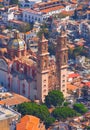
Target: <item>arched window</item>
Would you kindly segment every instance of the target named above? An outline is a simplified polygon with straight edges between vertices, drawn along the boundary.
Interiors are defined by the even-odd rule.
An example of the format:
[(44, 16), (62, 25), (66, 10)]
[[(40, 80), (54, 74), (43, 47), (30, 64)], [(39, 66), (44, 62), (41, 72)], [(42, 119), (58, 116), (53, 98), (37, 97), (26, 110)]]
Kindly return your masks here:
[(48, 61), (44, 60), (44, 64), (43, 67), (46, 68), (47, 66), (47, 62)]
[(23, 86), (22, 90), (22, 93), (25, 94), (25, 85), (23, 82), (22, 88)]
[(64, 55), (64, 63), (66, 63), (66, 55)]

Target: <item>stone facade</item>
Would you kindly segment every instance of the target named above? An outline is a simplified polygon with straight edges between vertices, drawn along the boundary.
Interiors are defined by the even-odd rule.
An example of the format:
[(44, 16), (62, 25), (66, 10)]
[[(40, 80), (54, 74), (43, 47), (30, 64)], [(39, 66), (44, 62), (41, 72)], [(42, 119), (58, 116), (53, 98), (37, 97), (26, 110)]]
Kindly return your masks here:
[(56, 89), (58, 89), (63, 92), (66, 97), (66, 93), (67, 85), (66, 87), (67, 81), (67, 68), (68, 52), (66, 44), (67, 42), (67, 38), (63, 34), (57, 38), (57, 43), (56, 64), (55, 61), (50, 59), (48, 51), (48, 39), (47, 41), (43, 35), (42, 34), (42, 38), (39, 41), (38, 46), (38, 50), (37, 55), (30, 51), (27, 51), (26, 49), (26, 45), (22, 38), (21, 40), (18, 35), (14, 35), (18, 37), (14, 37), (16, 38), (10, 40), (8, 44), (7, 51), (8, 52), (4, 54), (4, 51), (0, 59), (0, 84), (5, 87), (9, 90), (13, 91), (26, 97), (32, 100), (39, 100), (42, 102), (44, 102), (45, 97), (48, 93), (50, 91)]
[(67, 42), (67, 38), (65, 34), (64, 33), (63, 31), (61, 34), (62, 35), (58, 37), (57, 40), (57, 44), (56, 59), (57, 72), (58, 82), (59, 80), (59, 85), (58, 89), (62, 92), (63, 92), (63, 93), (66, 98), (67, 90), (67, 69), (68, 65), (67, 67), (68, 57), (68, 53)]

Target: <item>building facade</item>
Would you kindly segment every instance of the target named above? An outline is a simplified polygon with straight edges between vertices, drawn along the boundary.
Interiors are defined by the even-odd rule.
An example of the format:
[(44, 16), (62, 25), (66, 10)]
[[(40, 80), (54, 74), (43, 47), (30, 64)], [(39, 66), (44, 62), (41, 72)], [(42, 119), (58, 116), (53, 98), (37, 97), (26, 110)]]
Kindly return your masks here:
[(67, 37), (64, 31), (62, 31), (61, 34), (57, 39), (57, 47), (56, 51), (57, 49), (56, 54), (56, 61), (57, 71), (57, 75), (59, 83), (58, 89), (62, 92), (63, 92), (64, 96), (65, 97), (66, 97), (67, 91), (67, 69), (68, 65), (67, 67), (68, 59), (68, 54), (67, 41)]
[(66, 44), (67, 42), (66, 36), (62, 35), (58, 37), (57, 42), (57, 48), (58, 46), (56, 57), (56, 64), (54, 60), (51, 60), (48, 51), (48, 40), (45, 39), (44, 35), (42, 35), (42, 37), (39, 41), (38, 46), (38, 50), (37, 55), (35, 54), (31, 51), (27, 50), (27, 48), (26, 44), (24, 40), (20, 38), (18, 33), (15, 33), (14, 38), (11, 38), (7, 46), (7, 53), (6, 51), (2, 53), (2, 50), (0, 50), (0, 55), (1, 53), (0, 60), (0, 84), (5, 87), (9, 90), (13, 91), (26, 97), (32, 100), (39, 100), (42, 102), (44, 102), (45, 97), (48, 93), (50, 91), (54, 89), (57, 89), (57, 86), (59, 86), (58, 89), (63, 92), (64, 96), (66, 96), (66, 92), (67, 76), (67, 61), (68, 57)]
[(42, 39), (39, 43), (38, 50), (38, 57), (37, 62), (38, 60), (37, 65), (37, 86), (38, 84), (37, 89), (38, 94), (36, 95), (38, 95), (38, 99), (44, 101), (46, 95), (48, 95), (48, 86), (49, 86), (48, 82), (49, 78), (48, 80), (49, 72), (49, 65), (48, 67), (49, 63), (49, 59), (48, 46), (48, 40), (45, 39), (44, 36), (43, 34)]

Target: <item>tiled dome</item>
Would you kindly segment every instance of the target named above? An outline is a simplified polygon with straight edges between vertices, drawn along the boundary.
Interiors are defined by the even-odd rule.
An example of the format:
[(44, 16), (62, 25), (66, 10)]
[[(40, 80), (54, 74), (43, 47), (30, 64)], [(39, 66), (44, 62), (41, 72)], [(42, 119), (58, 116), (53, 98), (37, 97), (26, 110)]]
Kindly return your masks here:
[(19, 33), (17, 32), (14, 33), (14, 38), (11, 38), (8, 44), (8, 49), (11, 50), (24, 50), (25, 48), (25, 41), (19, 37)]
[(15, 50), (24, 50), (25, 48), (25, 41), (22, 39), (10, 39), (9, 43), (8, 44), (8, 49)]

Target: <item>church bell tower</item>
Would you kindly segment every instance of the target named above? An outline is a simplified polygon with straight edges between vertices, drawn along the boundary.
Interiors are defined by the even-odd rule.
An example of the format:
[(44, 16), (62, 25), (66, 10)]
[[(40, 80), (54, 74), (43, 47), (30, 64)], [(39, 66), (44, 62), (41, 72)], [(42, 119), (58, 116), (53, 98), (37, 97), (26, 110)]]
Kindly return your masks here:
[(41, 101), (39, 102), (44, 102), (45, 96), (48, 95), (48, 77), (49, 73), (48, 64), (49, 57), (48, 48), (48, 40), (45, 39), (44, 34), (42, 34), (42, 38), (39, 40), (38, 47), (37, 62), (37, 98)]
[(58, 90), (60, 90), (64, 95), (64, 97), (66, 97), (67, 91), (67, 70), (68, 64), (67, 66), (68, 62), (68, 55), (67, 40), (67, 34), (66, 36), (65, 31), (61, 31), (61, 34), (57, 37), (57, 41), (56, 54), (56, 60), (57, 72), (57, 76), (59, 84)]

